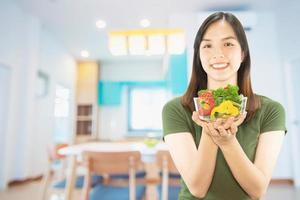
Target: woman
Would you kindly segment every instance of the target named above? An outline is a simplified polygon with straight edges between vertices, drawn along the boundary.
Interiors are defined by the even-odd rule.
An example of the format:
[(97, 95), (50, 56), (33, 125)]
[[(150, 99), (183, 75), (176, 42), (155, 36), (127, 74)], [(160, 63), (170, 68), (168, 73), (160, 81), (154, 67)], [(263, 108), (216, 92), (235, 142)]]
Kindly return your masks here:
[[(211, 15), (203, 22), (196, 36), (194, 47), (194, 55), (191, 79), (186, 93), (181, 97), (173, 99), (164, 106), (163, 113), (163, 124), (164, 138), (173, 159), (182, 177), (182, 188), (179, 195), (179, 199), (188, 200), (200, 199), (211, 200), (234, 200), (259, 199), (266, 192), (283, 140), (286, 131), (285, 124), (285, 111), (280, 104), (266, 97), (254, 94), (251, 87), (250, 72), (250, 56), (246, 36), (241, 24), (235, 16), (229, 13), (218, 12)], [(206, 122), (199, 119), (198, 113), (194, 111), (193, 97), (197, 97), (197, 92), (202, 89), (215, 89), (229, 85), (236, 85), (240, 88), (239, 92), (248, 97), (247, 114), (240, 115), (237, 119), (231, 118), (224, 120), (219, 119), (213, 122)]]

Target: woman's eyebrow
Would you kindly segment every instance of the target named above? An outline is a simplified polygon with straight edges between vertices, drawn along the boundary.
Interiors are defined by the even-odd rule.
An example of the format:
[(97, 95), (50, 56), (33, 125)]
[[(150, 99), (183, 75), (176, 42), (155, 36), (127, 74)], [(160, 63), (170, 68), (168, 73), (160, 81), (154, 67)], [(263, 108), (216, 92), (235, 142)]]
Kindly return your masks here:
[[(229, 36), (221, 39), (222, 41), (226, 40), (231, 39), (237, 40), (237, 38), (233, 36)], [(203, 38), (202, 41), (212, 41), (212, 40), (207, 38)]]
[(236, 37), (232, 36), (229, 36), (224, 38), (221, 40), (225, 40), (232, 39), (237, 40)]

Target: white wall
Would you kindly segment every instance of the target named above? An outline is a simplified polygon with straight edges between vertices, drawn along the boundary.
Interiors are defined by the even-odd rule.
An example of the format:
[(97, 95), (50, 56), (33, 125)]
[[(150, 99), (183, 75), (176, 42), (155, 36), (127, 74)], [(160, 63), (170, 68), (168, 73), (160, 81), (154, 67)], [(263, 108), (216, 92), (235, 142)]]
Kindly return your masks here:
[[(274, 12), (257, 12), (257, 23), (248, 35), (249, 45), (252, 61), (252, 77), (253, 89), (258, 93), (278, 101), (286, 108), (288, 108), (286, 96), (284, 75), (284, 67), (282, 61), (282, 56), (280, 51), (278, 29), (276, 25), (276, 18)], [(292, 178), (292, 159), (290, 151), (290, 133), (285, 138), (283, 147), (280, 154), (276, 168), (273, 174), (273, 178)]]
[(163, 74), (162, 59), (157, 59), (158, 58), (151, 60), (152, 59), (139, 60), (135, 59), (129, 60), (104, 61), (100, 63), (100, 78), (101, 80), (110, 81), (151, 81), (162, 80), (163, 78)]
[[(295, 61), (300, 59), (300, 43), (299, 36), (300, 28), (299, 23), (300, 13), (299, 15), (300, 5), (299, 1), (292, 1), (288, 2), (282, 1), (275, 1), (271, 4), (265, 5), (261, 3), (254, 5), (254, 9), (259, 10), (269, 10), (269, 14), (272, 13), (273, 20), (269, 22), (270, 16), (266, 16), (266, 19), (260, 17), (260, 29), (264, 31), (263, 23), (268, 28), (270, 22), (272, 27), (276, 27), (272, 31), (266, 30), (269, 33), (261, 32), (258, 42), (261, 48), (254, 54), (260, 54), (259, 57), (270, 56), (265, 58), (265, 65), (269, 65), (267, 67), (268, 71), (263, 72), (267, 74), (260, 80), (260, 84), (266, 84), (270, 86), (273, 82), (276, 89), (273, 88), (269, 90), (265, 89), (260, 91), (268, 94), (281, 102), (285, 107), (288, 132), (284, 142), (285, 143), (281, 153), (275, 174), (276, 177), (281, 177), (288, 178), (291, 176), (294, 178), (296, 187), (300, 187), (300, 168), (299, 159), (300, 161), (299, 151), (300, 141), (298, 136), (300, 132), (299, 127), (294, 129), (293, 119), (291, 119), (291, 109), (294, 109), (300, 113), (300, 107), (293, 107), (291, 103), (295, 98), (291, 87), (287, 83), (296, 86), (300, 85), (296, 82), (289, 83), (291, 81), (286, 76), (287, 66)], [(271, 61), (272, 65), (276, 60), (275, 66), (277, 67), (274, 74), (272, 68), (267, 62), (267, 59)], [(276, 55), (262, 50), (276, 48)], [(289, 102), (285, 97), (289, 96)], [(260, 86), (255, 86), (256, 88), (260, 88)], [(274, 43), (270, 41), (274, 39)], [(259, 69), (257, 69), (257, 73), (259, 73)]]
[(300, 45), (299, 34), (300, 30), (299, 21), (300, 16), (299, 12), (300, 8), (300, 2), (298, 1), (291, 1), (287, 3), (283, 1), (280, 1), (275, 4), (271, 6), (274, 11), (276, 19), (276, 25), (277, 29), (276, 32), (279, 37), (278, 45), (279, 44), (280, 45), (280, 49), (279, 49), (282, 61), (286, 61), (292, 59), (299, 58), (300, 54)]
[(25, 166), (30, 159), (31, 155), (27, 150), (30, 143), (27, 138), (32, 138), (33, 127), (31, 121), (33, 116), (31, 111), (33, 107), (32, 83), (34, 75), (34, 71), (37, 65), (36, 55), (38, 51), (38, 43), (36, 38), (39, 38), (38, 28), (40, 23), (32, 17), (23, 13), (13, 2), (2, 1), (0, 6), (1, 34), (0, 61), (11, 68), (12, 73), (10, 91), (10, 104), (5, 106), (7, 106), (10, 113), (7, 113), (8, 121), (8, 128), (6, 133), (5, 150), (6, 154), (3, 162), (5, 175), (4, 180), (1, 180), (3, 186), (5, 186), (7, 180), (13, 177), (16, 178), (20, 178), (27, 174), (28, 174), (28, 168), (22, 168), (17, 166)]
[[(259, 93), (279, 101), (286, 108), (286, 124), (288, 129), (288, 133), (285, 138), (282, 150), (278, 159), (278, 162), (273, 175), (273, 178), (296, 178), (295, 175), (300, 173), (294, 161), (299, 160), (298, 152), (294, 152), (295, 146), (292, 145), (300, 145), (300, 141), (294, 142), (293, 139), (293, 134), (299, 134), (291, 132), (291, 121), (289, 113), (290, 104), (288, 104), (287, 93), (286, 81), (285, 72), (285, 63), (286, 63), (296, 58), (300, 58), (300, 50), (299, 35), (300, 27), (296, 25), (300, 16), (297, 14), (300, 8), (300, 4), (295, 1), (294, 2), (287, 4), (283, 2), (278, 2), (272, 6), (271, 11), (257, 13), (257, 23), (252, 32), (248, 35), (252, 61), (252, 78), (254, 90)], [(300, 187), (300, 176), (296, 182)]]
[(36, 109), (39, 110), (38, 115), (40, 122), (36, 128), (41, 135), (46, 135), (50, 136), (53, 135), (54, 123), (54, 107), (55, 89), (57, 83), (69, 89), (71, 93), (70, 96), (70, 111), (68, 119), (68, 134), (64, 137), (68, 139), (64, 142), (72, 141), (74, 136), (75, 114), (75, 107), (76, 73), (76, 65), (75, 61), (72, 56), (68, 54), (64, 48), (44, 27), (41, 31), (40, 61), (39, 70), (49, 75), (50, 80), (49, 85), (49, 93), (46, 97), (37, 99)]
[[(279, 49), (279, 38), (277, 33), (276, 20), (274, 13), (268, 12), (262, 13), (257, 13), (257, 22), (252, 31), (248, 32), (247, 34), (251, 56), (252, 65), (251, 72), (252, 79), (253, 89), (256, 93), (264, 95), (276, 100), (284, 104), (286, 103), (285, 95), (283, 94), (284, 88), (284, 81), (282, 77), (283, 69), (281, 62), (281, 57)], [(271, 76), (273, 81), (266, 81), (266, 78)]]
[(115, 140), (124, 139), (128, 131), (128, 127), (127, 122), (128, 119), (127, 114), (127, 99), (128, 95), (127, 92), (127, 88), (123, 88), (121, 100), (121, 105), (117, 106), (101, 106), (99, 110), (99, 138), (103, 139), (104, 140)]
[[(279, 39), (278, 42), (280, 58), (284, 69), (287, 70), (287, 64), (300, 68), (299, 62), (300, 58), (300, 45), (299, 34), (300, 30), (299, 21), (300, 16), (299, 12), (300, 8), (300, 4), (299, 1), (292, 1), (288, 3), (284, 2), (278, 2), (272, 6), (273, 11), (274, 9), (276, 20), (277, 34)], [(299, 106), (294, 106), (290, 103), (297, 100), (294, 96), (298, 94), (293, 95), (294, 90), (286, 84), (286, 91), (283, 91), (283, 94), (290, 97), (290, 101), (286, 108), (287, 110), (287, 119), (288, 131), (289, 131), (287, 135), (290, 139), (289, 148), (289, 154), (292, 158), (292, 167), (293, 175), (295, 179), (295, 183), (297, 187), (300, 187), (300, 156), (299, 152), (300, 142), (299, 137), (300, 129), (299, 125), (293, 123), (298, 119), (292, 119), (292, 109), (296, 111), (294, 112), (299, 114), (300, 110)], [(295, 88), (299, 86), (298, 82), (293, 82), (291, 83)], [(293, 77), (300, 77), (300, 74), (294, 74)], [(285, 76), (284, 72), (281, 76)], [(289, 82), (288, 78), (285, 82)], [(291, 95), (287, 95), (288, 92)]]
[[(6, 113), (10, 112), (9, 111), (7, 105), (9, 104), (10, 100), (10, 88), (9, 88), (11, 80), (11, 69), (8, 67), (0, 63), (0, 114), (1, 112), (0, 119), (0, 159), (1, 161), (5, 159), (6, 151), (6, 142), (7, 134), (6, 136), (8, 121)], [(5, 176), (6, 166), (4, 166), (1, 162), (0, 169), (0, 180), (4, 180), (6, 178)], [(6, 187), (4, 181), (0, 181), (0, 188)]]
[[(75, 112), (75, 94), (76, 64), (74, 60), (49, 32), (42, 27), (40, 31), (39, 62), (38, 69), (39, 70), (48, 76), (49, 80), (48, 91), (47, 95), (40, 97), (35, 97), (34, 102), (34, 109), (35, 113), (34, 120), (34, 132), (35, 134), (34, 139), (40, 141), (30, 148), (32, 152), (34, 152), (35, 165), (32, 165), (32, 170), (35, 174), (44, 170), (47, 162), (47, 156), (46, 151), (48, 146), (55, 142), (55, 121), (57, 120), (54, 116), (54, 105), (56, 84), (59, 84), (69, 89), (70, 89), (70, 108), (69, 117), (59, 121), (61, 127), (66, 127), (66, 131), (64, 136), (60, 136), (66, 140), (60, 142), (72, 143), (74, 136), (74, 130), (75, 124), (74, 120)], [(42, 151), (35, 151), (36, 148), (40, 149)]]
[[(52, 39), (44, 32), (38, 19), (24, 12), (18, 7), (14, 1), (5, 0), (0, 2), (0, 63), (9, 67), (11, 71), (10, 100), (7, 106), (8, 112), (6, 115), (8, 119), (7, 130), (4, 135), (0, 140), (5, 139), (5, 146), (0, 148), (5, 152), (4, 159), (1, 160), (2, 170), (0, 173), (5, 175), (0, 181), (1, 189), (5, 188), (8, 181), (40, 175), (46, 168), (46, 145), (51, 137), (51, 121), (50, 117), (53, 112), (51, 108), (54, 102), (53, 96), (53, 85), (57, 82), (62, 82), (69, 86), (72, 90), (74, 83), (75, 65), (74, 60)], [(48, 69), (49, 73), (50, 83), (49, 98), (38, 101), (35, 95), (36, 91), (37, 72), (39, 68)], [(49, 48), (53, 51), (50, 53), (44, 50)], [(51, 61), (58, 60), (54, 63)]]

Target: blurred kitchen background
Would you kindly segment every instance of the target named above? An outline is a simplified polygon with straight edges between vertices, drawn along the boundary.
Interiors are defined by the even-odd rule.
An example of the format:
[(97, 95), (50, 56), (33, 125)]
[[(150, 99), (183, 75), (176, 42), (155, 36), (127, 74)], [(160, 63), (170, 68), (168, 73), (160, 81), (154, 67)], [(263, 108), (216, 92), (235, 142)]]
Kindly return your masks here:
[(282, 103), (286, 109), (288, 133), (285, 138), (284, 145), (273, 176), (274, 183), (300, 188), (300, 141), (299, 116), (300, 89), (299, 85), (300, 69), (300, 43), (299, 34), (300, 2), (296, 0), (285, 1), (281, 0), (247, 0), (243, 1), (233, 0), (224, 1), (214, 0), (131, 0), (125, 1), (109, 0), (0, 0), (0, 189), (5, 193), (14, 182), (23, 181), (42, 176), (47, 166), (48, 160), (47, 149), (49, 145), (61, 143), (74, 144), (96, 141), (142, 140), (148, 137), (160, 139), (162, 135), (161, 124), (161, 108), (171, 98), (182, 95), (186, 89), (191, 72), (194, 37), (204, 18), (214, 11), (230, 11), (237, 15), (245, 27), (252, 59), (252, 84), (255, 92), (269, 97)]

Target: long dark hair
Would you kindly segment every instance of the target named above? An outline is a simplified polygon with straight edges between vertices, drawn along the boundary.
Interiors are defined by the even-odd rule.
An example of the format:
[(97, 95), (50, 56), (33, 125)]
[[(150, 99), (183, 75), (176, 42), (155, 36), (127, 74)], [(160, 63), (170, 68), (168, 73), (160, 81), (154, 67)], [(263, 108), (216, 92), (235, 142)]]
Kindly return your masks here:
[(182, 95), (181, 103), (191, 111), (194, 111), (195, 109), (193, 101), (193, 97), (197, 97), (197, 92), (202, 89), (207, 89), (207, 75), (203, 68), (201, 63), (199, 54), (200, 48), (200, 44), (206, 31), (210, 25), (217, 21), (224, 20), (230, 24), (233, 29), (235, 33), (242, 50), (244, 57), (243, 62), (242, 62), (238, 71), (238, 87), (240, 88), (239, 93), (243, 94), (243, 95), (248, 97), (247, 106), (247, 116), (246, 121), (249, 121), (254, 115), (256, 111), (261, 105), (259, 97), (254, 94), (252, 89), (250, 75), (250, 69), (251, 63), (250, 56), (247, 39), (242, 25), (238, 19), (231, 13), (218, 12), (208, 16), (199, 29), (196, 36), (194, 44), (193, 69), (192, 70), (191, 79), (187, 90), (183, 96)]

